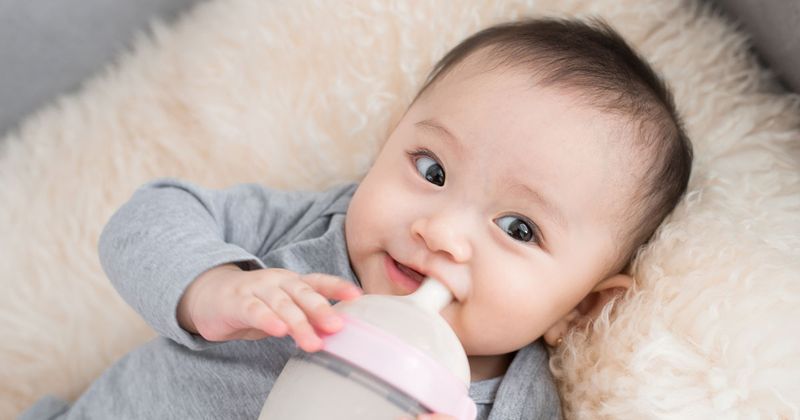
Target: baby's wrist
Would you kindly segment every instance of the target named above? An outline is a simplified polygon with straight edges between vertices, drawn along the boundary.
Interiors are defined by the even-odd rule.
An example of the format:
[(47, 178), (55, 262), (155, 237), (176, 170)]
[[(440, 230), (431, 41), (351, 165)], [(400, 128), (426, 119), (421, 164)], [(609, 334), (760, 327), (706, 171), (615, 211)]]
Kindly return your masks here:
[(194, 306), (194, 302), (198, 293), (198, 289), (212, 278), (225, 272), (236, 271), (242, 271), (236, 264), (224, 264), (210, 269), (201, 274), (191, 282), (184, 292), (179, 302), (176, 313), (178, 323), (181, 328), (193, 334), (199, 334), (194, 322), (192, 310)]
[(198, 334), (197, 329), (186, 310), (183, 308), (187, 305), (179, 304), (177, 312), (177, 318), (179, 326), (186, 331), (193, 334)]

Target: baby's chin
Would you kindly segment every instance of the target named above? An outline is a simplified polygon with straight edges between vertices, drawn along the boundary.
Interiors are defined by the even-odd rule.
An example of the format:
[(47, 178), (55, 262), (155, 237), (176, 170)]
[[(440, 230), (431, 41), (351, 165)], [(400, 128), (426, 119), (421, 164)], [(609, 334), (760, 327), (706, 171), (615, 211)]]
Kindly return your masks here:
[[(512, 354), (536, 341), (541, 340), (543, 335), (536, 336), (531, 338), (523, 337), (524, 333), (520, 331), (513, 331), (506, 329), (502, 329), (496, 326), (485, 325), (475, 326), (464, 325), (450, 319), (450, 314), (445, 312), (451, 309), (448, 306), (442, 314), (445, 319), (454, 331), (462, 345), (465, 352), (468, 356), (497, 356), (507, 354)], [(496, 333), (489, 337), (486, 333), (488, 328)]]

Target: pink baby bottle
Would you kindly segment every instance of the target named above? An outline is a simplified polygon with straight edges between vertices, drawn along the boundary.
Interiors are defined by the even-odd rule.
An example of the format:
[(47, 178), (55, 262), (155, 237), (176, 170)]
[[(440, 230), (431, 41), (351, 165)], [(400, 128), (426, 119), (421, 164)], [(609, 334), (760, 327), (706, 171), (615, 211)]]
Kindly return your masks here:
[(300, 352), (291, 358), (276, 381), (262, 409), (259, 420), (395, 420), (433, 412), (451, 415), (459, 420), (475, 420), (476, 406), (468, 395), (470, 373), (466, 355), (456, 335), (438, 312), (453, 299), (451, 291), (433, 278), (426, 278), (418, 290), (408, 296), (365, 295), (353, 301), (339, 303), (333, 306), (343, 317), (346, 325), (339, 332), (323, 337), (323, 350), (313, 353)]

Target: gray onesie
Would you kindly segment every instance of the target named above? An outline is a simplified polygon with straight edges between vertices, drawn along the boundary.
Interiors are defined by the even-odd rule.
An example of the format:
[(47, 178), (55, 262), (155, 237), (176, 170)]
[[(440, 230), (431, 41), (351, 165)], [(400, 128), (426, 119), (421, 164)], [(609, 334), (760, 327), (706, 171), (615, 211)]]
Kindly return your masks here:
[[(233, 341), (213, 343), (182, 329), (176, 321), (176, 309), (183, 290), (200, 274), (217, 265), (234, 262), (245, 270), (279, 266), (300, 273), (321, 272), (339, 276), (361, 286), (350, 266), (344, 235), (345, 213), (357, 185), (343, 185), (323, 192), (281, 191), (253, 184), (239, 185), (223, 190), (207, 190), (187, 182), (171, 179), (160, 179), (143, 186), (111, 217), (100, 238), (99, 253), (103, 268), (119, 293), (160, 336), (127, 354), (102, 374), (72, 406), (54, 397), (43, 398), (21, 415), (20, 419), (256, 419), (276, 378), (296, 348), (291, 338), (268, 338), (256, 341)], [(538, 341), (518, 351), (505, 376), (472, 382), (469, 393), (478, 406), (478, 419), (560, 419), (560, 403), (547, 365), (548, 357), (542, 343)]]

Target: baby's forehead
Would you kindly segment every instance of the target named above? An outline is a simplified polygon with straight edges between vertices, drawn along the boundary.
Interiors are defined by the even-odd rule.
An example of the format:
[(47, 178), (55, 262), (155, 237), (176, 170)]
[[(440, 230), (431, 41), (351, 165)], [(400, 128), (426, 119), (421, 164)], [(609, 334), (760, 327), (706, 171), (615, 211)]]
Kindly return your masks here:
[[(506, 99), (511, 93), (530, 93), (546, 100), (559, 99), (582, 111), (593, 110), (604, 120), (624, 122), (630, 122), (633, 115), (607, 105), (606, 96), (611, 97), (615, 94), (598, 95), (596, 88), (578, 83), (572, 83), (567, 79), (556, 81), (546, 80), (546, 74), (538, 72), (535, 65), (525, 65), (500, 59), (483, 50), (477, 50), (452, 67), (427, 88), (420, 98), (428, 96), (449, 98), (463, 96), (471, 97), (485, 95), (500, 90), (501, 99)], [(620, 127), (618, 132), (622, 133), (633, 127)]]
[[(457, 133), (478, 133), (481, 142), (465, 142), (464, 147), (481, 149), (484, 153), (505, 156), (500, 162), (511, 167), (525, 166), (525, 157), (543, 152), (563, 150), (565, 153), (547, 153), (551, 165), (583, 158), (586, 163), (594, 162), (600, 165), (584, 165), (581, 170), (603, 178), (618, 191), (634, 188), (651, 158), (650, 150), (642, 145), (643, 130), (633, 117), (617, 109), (611, 109), (591, 100), (591, 88), (566, 83), (545, 85), (539, 82), (528, 68), (505, 64), (481, 50), (469, 55), (439, 82), (441, 86), (432, 86), (432, 112), (462, 112), (466, 117), (447, 120), (448, 128)], [(554, 176), (569, 179), (575, 175), (562, 170)], [(503, 136), (519, 141), (505, 142)], [(471, 115), (463, 111), (477, 108)]]

